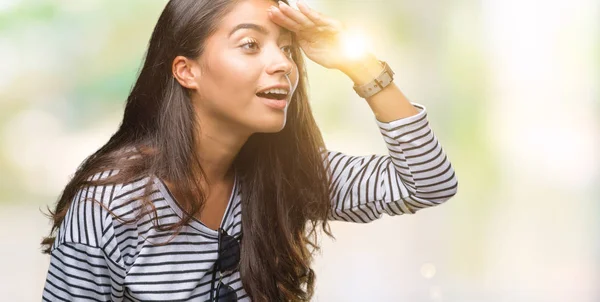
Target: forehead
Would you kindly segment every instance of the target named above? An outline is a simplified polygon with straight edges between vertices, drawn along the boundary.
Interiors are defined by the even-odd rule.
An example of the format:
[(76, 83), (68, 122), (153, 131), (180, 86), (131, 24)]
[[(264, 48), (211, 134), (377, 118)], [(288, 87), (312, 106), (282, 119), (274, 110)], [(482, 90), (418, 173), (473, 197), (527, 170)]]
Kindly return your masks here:
[(219, 31), (223, 34), (228, 37), (235, 34), (236, 32), (253, 31), (266, 35), (280, 36), (292, 34), (291, 32), (285, 28), (278, 25), (271, 21), (267, 13), (267, 9), (272, 5), (277, 6), (275, 2), (271, 0), (244, 0), (237, 3), (233, 8), (222, 20), (219, 26)]

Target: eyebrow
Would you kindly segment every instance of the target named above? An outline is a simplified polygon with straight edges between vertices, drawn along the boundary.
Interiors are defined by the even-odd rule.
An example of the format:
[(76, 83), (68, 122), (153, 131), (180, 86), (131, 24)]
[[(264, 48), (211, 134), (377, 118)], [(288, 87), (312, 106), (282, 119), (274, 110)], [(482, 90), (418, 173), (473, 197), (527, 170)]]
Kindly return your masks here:
[[(230, 31), (230, 32), (228, 36), (229, 37), (238, 30), (243, 29), (251, 29), (259, 32), (265, 35), (267, 35), (271, 32), (263, 26), (257, 24), (251, 23), (242, 23), (237, 25)], [(280, 36), (286, 34), (291, 34), (291, 31), (283, 27), (279, 27), (279, 32)]]

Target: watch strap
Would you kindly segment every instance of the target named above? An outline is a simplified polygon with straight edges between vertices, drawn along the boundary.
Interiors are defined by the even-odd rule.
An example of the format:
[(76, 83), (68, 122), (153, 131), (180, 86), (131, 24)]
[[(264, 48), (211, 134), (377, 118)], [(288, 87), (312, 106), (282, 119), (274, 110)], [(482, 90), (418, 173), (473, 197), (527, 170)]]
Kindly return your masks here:
[(383, 68), (382, 72), (373, 80), (365, 84), (359, 86), (355, 84), (353, 88), (359, 96), (363, 98), (367, 98), (374, 95), (382, 90), (392, 82), (394, 73), (386, 62), (380, 60), (379, 62), (382, 64)]

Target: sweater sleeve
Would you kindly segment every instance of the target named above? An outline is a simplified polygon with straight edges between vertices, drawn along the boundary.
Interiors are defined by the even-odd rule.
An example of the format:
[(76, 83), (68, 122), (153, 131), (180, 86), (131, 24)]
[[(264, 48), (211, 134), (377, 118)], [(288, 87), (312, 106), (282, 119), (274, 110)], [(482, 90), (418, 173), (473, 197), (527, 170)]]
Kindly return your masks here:
[(81, 188), (74, 198), (58, 231), (50, 255), (50, 263), (42, 296), (44, 301), (123, 301), (123, 283), (125, 276), (124, 265), (115, 238), (112, 217), (104, 207), (109, 206), (107, 202), (115, 192), (114, 187), (110, 186)]
[(428, 123), (426, 109), (423, 105), (413, 103), (419, 112), (415, 115), (386, 123), (376, 120), (388, 150), (388, 155), (353, 156), (334, 151), (326, 151), (331, 180), (330, 193), (332, 208), (328, 219), (362, 223), (366, 223), (381, 217), (383, 213), (390, 215), (413, 214), (424, 208), (438, 205), (446, 201), (457, 193), (458, 182), (451, 164)]
[(118, 293), (120, 286), (115, 281), (114, 274), (120, 274), (112, 269), (105, 252), (100, 248), (77, 243), (66, 242), (59, 245), (52, 250), (50, 264), (43, 293), (43, 301), (122, 301), (122, 293)]

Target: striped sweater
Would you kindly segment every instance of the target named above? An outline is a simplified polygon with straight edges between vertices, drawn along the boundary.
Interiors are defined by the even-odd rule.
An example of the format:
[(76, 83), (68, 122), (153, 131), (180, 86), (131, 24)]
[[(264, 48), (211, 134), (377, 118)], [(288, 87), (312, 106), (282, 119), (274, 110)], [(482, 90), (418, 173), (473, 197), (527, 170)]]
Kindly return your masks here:
[[(209, 301), (212, 283), (219, 280), (212, 280), (212, 272), (217, 255), (217, 232), (193, 218), (167, 245), (154, 245), (167, 241), (172, 233), (158, 231), (149, 216), (134, 223), (126, 223), (113, 217), (106, 209), (123, 218), (133, 218), (137, 210), (135, 202), (126, 202), (143, 193), (143, 188), (151, 178), (144, 178), (120, 185), (92, 186), (79, 191), (56, 235), (43, 294), (43, 301)], [(454, 170), (429, 125), (424, 105), (412, 104), (419, 110), (418, 114), (386, 123), (376, 120), (388, 150), (389, 155), (352, 156), (333, 151), (327, 151), (332, 183), (330, 192), (332, 209), (329, 219), (361, 223), (366, 223), (380, 218), (384, 213), (390, 215), (412, 214), (421, 209), (441, 204), (456, 194), (458, 185)], [(182, 218), (183, 212), (161, 179), (154, 178), (151, 198), (157, 210), (160, 225), (175, 223)], [(229, 234), (237, 238), (241, 232), (241, 201), (239, 179), (235, 177), (234, 185), (221, 225)], [(252, 301), (242, 286), (239, 270), (224, 274), (223, 281), (235, 290), (240, 301)], [(95, 174), (94, 179), (104, 178), (115, 173), (113, 170)], [(102, 204), (89, 202), (92, 197)]]

